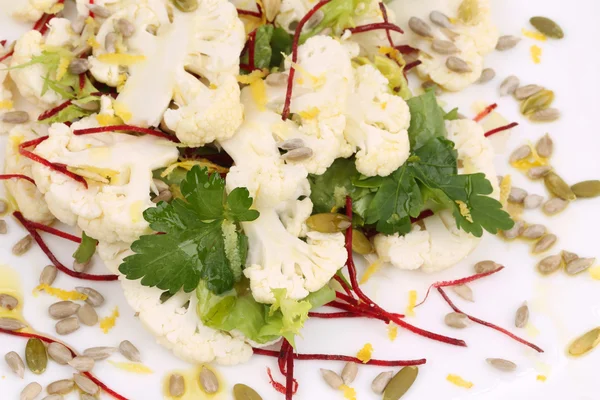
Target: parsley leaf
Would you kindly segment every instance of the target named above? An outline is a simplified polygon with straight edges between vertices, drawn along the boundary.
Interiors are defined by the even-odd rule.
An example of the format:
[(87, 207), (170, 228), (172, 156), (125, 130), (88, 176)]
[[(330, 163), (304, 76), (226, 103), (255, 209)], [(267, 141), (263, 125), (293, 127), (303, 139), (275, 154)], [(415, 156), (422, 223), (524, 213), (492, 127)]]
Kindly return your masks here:
[[(282, 53), (287, 55), (291, 53), (292, 43), (292, 36), (287, 33), (284, 29), (267, 24), (259, 26), (256, 30), (254, 44), (254, 66), (260, 69), (274, 67), (279, 67), (283, 61), (283, 57)], [(241, 63), (245, 64), (249, 63), (249, 59), (248, 50), (241, 56)]]
[(90, 260), (95, 253), (98, 242), (97, 240), (90, 237), (84, 232), (82, 234), (82, 240), (78, 247), (73, 255), (74, 259), (79, 263), (83, 264)]
[(427, 91), (423, 95), (409, 99), (407, 103), (410, 109), (411, 119), (408, 131), (410, 142), (411, 150), (415, 151), (431, 139), (437, 136), (445, 137), (446, 133), (443, 110), (439, 107), (434, 91)]
[(186, 177), (181, 183), (181, 193), (185, 199), (175, 199), (170, 203), (160, 202), (157, 207), (148, 209), (144, 213), (144, 217), (152, 229), (163, 234), (145, 235), (131, 245), (131, 250), (136, 253), (126, 258), (119, 269), (129, 280), (141, 279), (142, 285), (160, 288), (173, 294), (182, 288), (186, 292), (191, 292), (197, 288), (201, 280), (205, 282), (208, 289), (216, 294), (224, 293), (232, 288), (235, 280), (240, 278), (247, 251), (247, 240), (237, 227), (238, 222), (255, 220), (259, 215), (258, 211), (249, 209), (253, 203), (246, 188), (236, 188), (228, 196), (225, 191), (225, 180), (215, 173), (210, 176), (207, 169), (195, 166), (187, 173)]

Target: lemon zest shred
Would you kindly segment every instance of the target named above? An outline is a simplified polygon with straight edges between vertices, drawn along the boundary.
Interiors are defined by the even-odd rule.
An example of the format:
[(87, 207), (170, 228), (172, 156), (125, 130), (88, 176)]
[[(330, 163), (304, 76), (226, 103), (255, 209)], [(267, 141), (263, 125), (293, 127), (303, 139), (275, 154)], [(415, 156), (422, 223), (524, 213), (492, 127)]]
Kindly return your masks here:
[(457, 200), (456, 203), (458, 204), (461, 215), (468, 221), (472, 223), (473, 221), (470, 211), (466, 203), (462, 202), (464, 201)]
[(467, 381), (461, 377), (457, 375), (453, 374), (449, 374), (446, 378), (446, 380), (452, 383), (457, 386), (469, 389), (473, 387), (475, 385), (471, 382)]
[(595, 266), (591, 268), (590, 267), (589, 272), (591, 277), (595, 280), (600, 280), (600, 266)]
[(10, 100), (3, 100), (5, 101), (0, 101), (0, 109), (9, 109), (13, 108), (13, 102)]
[(57, 3), (52, 6), (46, 11), (44, 11), (48, 14), (56, 14), (60, 12), (64, 9), (64, 4), (60, 3)]
[(35, 287), (33, 291), (33, 295), (37, 297), (37, 294), (42, 291), (50, 295), (63, 300), (87, 300), (87, 295), (80, 293), (76, 291), (69, 291), (54, 287), (47, 284), (41, 284)]
[(96, 37), (91, 37), (87, 39), (87, 44), (94, 49), (100, 48), (101, 46), (99, 42), (94, 38)]
[(123, 73), (119, 74), (117, 82), (117, 92), (120, 93), (125, 85), (125, 84), (127, 80), (127, 75)]
[(344, 384), (339, 388), (343, 393), (344, 398), (348, 400), (356, 400), (356, 391), (355, 389)]
[(398, 333), (398, 328), (395, 324), (391, 323), (390, 323), (387, 325), (388, 337), (392, 342), (396, 340)]
[(357, 358), (363, 363), (367, 363), (371, 360), (373, 349), (373, 347), (371, 343), (367, 343), (358, 351), (357, 356)]
[(238, 75), (236, 80), (240, 83), (245, 84), (251, 84), (256, 81), (262, 79), (267, 76), (269, 71), (266, 69), (262, 69), (260, 70), (255, 70), (250, 73), (246, 75)]
[(266, 91), (266, 86), (264, 80), (256, 80), (250, 84), (250, 88), (253, 99), (257, 105), (260, 111), (265, 111), (266, 109), (267, 98)]
[(370, 279), (372, 275), (378, 271), (383, 263), (381, 259), (377, 259), (377, 260), (370, 264), (362, 276), (360, 281), (360, 285), (365, 283)]
[(100, 168), (92, 166), (74, 167), (67, 166), (68, 171), (80, 176), (84, 178), (107, 184), (109, 184), (116, 179), (119, 175), (118, 171), (107, 168)]
[(310, 120), (315, 118), (319, 115), (320, 111), (320, 109), (316, 107), (312, 107), (305, 111), (302, 111), (298, 113), (302, 119)]
[(531, 31), (524, 28), (522, 28), (522, 34), (526, 37), (540, 41), (547, 41), (547, 36), (540, 32), (535, 31)]
[(324, 85), (326, 81), (326, 77), (324, 75), (320, 76), (316, 76), (307, 71), (304, 67), (297, 63), (292, 63), (293, 68), (297, 71), (303, 75), (296, 78), (298, 83), (303, 84), (302, 77), (310, 79), (312, 84), (313, 89), (317, 89)]
[(531, 168), (541, 166), (545, 166), (549, 164), (548, 159), (540, 156), (539, 155), (534, 147), (530, 143), (529, 145), (531, 152), (530, 156), (524, 159), (516, 161), (511, 164), (513, 167), (522, 171), (526, 171)]
[(99, 325), (103, 332), (106, 334), (116, 325), (116, 319), (120, 316), (118, 306), (115, 306), (115, 307), (110, 315), (101, 319)]
[(547, 379), (548, 378), (544, 375), (540, 375), (542, 374), (538, 375), (537, 374), (536, 380), (538, 381), (545, 382)]
[(533, 45), (530, 49), (531, 58), (535, 64), (540, 64), (541, 62), (542, 49), (538, 46), (537, 45)]
[(60, 80), (64, 77), (67, 72), (67, 69), (70, 63), (69, 59), (65, 57), (61, 57), (59, 63), (56, 74), (56, 80)]
[(113, 104), (113, 109), (115, 113), (116, 116), (121, 118), (124, 122), (126, 122), (130, 121), (132, 117), (132, 113), (131, 112), (126, 105), (120, 102), (116, 101)]
[(416, 304), (417, 298), (417, 291), (413, 290), (412, 290), (410, 291), (409, 292), (409, 298), (407, 307), (405, 312), (406, 316), (415, 316), (415, 313), (414, 308)]
[(142, 55), (120, 54), (118, 53), (105, 53), (97, 56), (97, 59), (102, 62), (107, 64), (114, 65), (128, 66), (136, 64), (145, 61), (146, 57)]
[(116, 362), (112, 360), (108, 360), (108, 363), (119, 369), (129, 372), (139, 374), (152, 374), (155, 372), (144, 364), (129, 362)]
[(505, 210), (508, 203), (508, 198), (511, 190), (512, 184), (512, 179), (510, 175), (505, 175), (502, 180), (500, 184), (500, 193), (499, 198), (502, 205)]
[(106, 114), (99, 114), (95, 116), (97, 121), (101, 126), (119, 125), (123, 124), (123, 123), (122, 119), (117, 116)]

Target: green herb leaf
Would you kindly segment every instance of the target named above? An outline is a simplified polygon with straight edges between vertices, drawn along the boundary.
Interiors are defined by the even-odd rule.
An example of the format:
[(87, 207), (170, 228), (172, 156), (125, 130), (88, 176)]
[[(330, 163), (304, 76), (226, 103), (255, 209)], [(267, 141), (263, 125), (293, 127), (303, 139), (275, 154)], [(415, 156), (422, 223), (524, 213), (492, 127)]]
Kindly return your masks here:
[(415, 151), (434, 137), (446, 137), (447, 133), (445, 127), (443, 110), (438, 105), (437, 100), (433, 91), (429, 91), (420, 96), (411, 98), (407, 102), (410, 110), (411, 118), (410, 126), (408, 132), (412, 151)]
[(247, 250), (247, 240), (235, 224), (242, 221), (252, 221), (258, 217), (258, 212), (250, 209), (252, 202), (246, 189), (235, 189), (228, 197), (225, 191), (224, 180), (216, 173), (209, 175), (207, 169), (195, 166), (187, 173), (186, 177), (181, 183), (181, 192), (185, 200), (175, 199), (170, 204), (162, 202), (144, 212), (144, 217), (154, 231), (164, 233), (143, 236), (132, 244), (131, 249), (135, 254), (125, 258), (119, 269), (129, 280), (141, 279), (141, 285), (155, 287), (174, 293), (182, 288), (186, 292), (191, 292), (198, 287), (200, 280), (204, 281), (208, 289), (217, 294), (224, 293), (232, 288), (235, 280), (240, 278)]
[[(340, 35), (344, 29), (350, 28), (356, 26), (354, 19), (354, 17), (363, 13), (368, 9), (368, 0), (332, 0), (321, 8), (324, 18), (314, 27), (301, 35), (300, 39), (300, 43), (304, 43), (309, 38), (317, 34), (327, 28), (331, 28), (335, 35)], [(364, 5), (360, 8), (357, 7), (362, 3)]]
[(458, 108), (455, 108), (453, 109), (444, 115), (444, 120), (455, 120), (459, 119), (459, 113)]
[(56, 114), (49, 118), (39, 121), (48, 124), (57, 123), (71, 122), (75, 120), (86, 117), (92, 114), (92, 111), (85, 110), (75, 105), (70, 105), (63, 109)]
[(293, 37), (289, 34), (282, 28), (276, 27), (273, 32), (270, 43), (271, 44), (272, 54), (270, 64), (271, 67), (278, 67), (282, 65), (284, 59), (284, 55), (289, 55), (292, 51), (292, 47)]
[[(283, 28), (276, 28), (272, 25), (267, 24), (259, 26), (256, 30), (254, 44), (254, 66), (260, 69), (280, 66), (283, 60), (282, 52), (287, 55), (291, 53), (292, 43), (292, 36), (287, 33)], [(241, 58), (241, 63), (249, 64), (249, 51), (246, 51)]]
[(84, 232), (82, 234), (82, 240), (78, 247), (73, 255), (74, 259), (79, 263), (83, 264), (89, 261), (95, 253), (98, 241), (90, 237)]

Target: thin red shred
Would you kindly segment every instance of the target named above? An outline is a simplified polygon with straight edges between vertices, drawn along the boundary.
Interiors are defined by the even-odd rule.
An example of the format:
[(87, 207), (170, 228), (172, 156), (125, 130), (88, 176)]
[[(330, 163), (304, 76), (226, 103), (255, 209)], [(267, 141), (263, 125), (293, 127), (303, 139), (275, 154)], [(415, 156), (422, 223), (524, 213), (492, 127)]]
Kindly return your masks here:
[(393, 47), (397, 50), (402, 54), (408, 54), (416, 52), (419, 50), (409, 45), (398, 45)]
[(340, 284), (348, 296), (353, 297), (352, 290), (342, 278), (336, 274), (333, 278)]
[(0, 176), (0, 180), (19, 179), (27, 180), (28, 181), (35, 185), (35, 181), (30, 177), (22, 174), (1, 174)]
[(84, 73), (80, 74), (79, 75), (79, 89), (82, 90), (84, 89), (86, 80), (86, 74)]
[[(271, 368), (267, 367), (267, 372), (269, 379), (270, 383), (274, 389), (280, 393), (285, 395), (286, 393), (286, 387), (284, 384), (277, 382), (272, 376)], [(294, 378), (292, 388), (292, 394), (295, 394), (297, 390), (298, 387), (298, 383)]]
[(432, 288), (448, 287), (460, 285), (472, 282), (481, 279), (499, 272), (505, 268), (503, 265), (495, 270), (466, 277), (450, 281), (441, 281), (433, 283), (428, 289), (426, 294), (423, 300), (414, 306), (417, 307), (424, 303), (427, 299)]
[(94, 281), (114, 281), (118, 280), (118, 275), (97, 275), (77, 272), (69, 269), (60, 262), (48, 247), (39, 234), (36, 229), (32, 226), (31, 221), (27, 220), (19, 211), (15, 211), (13, 215), (29, 233), (34, 239), (38, 245), (58, 270), (65, 273), (70, 276), (78, 279)]
[(481, 121), (481, 120), (487, 116), (498, 107), (498, 103), (494, 103), (488, 106), (473, 118), (474, 121), (477, 122)]
[(0, 57), (0, 62), (1, 62), (12, 56), (14, 54), (14, 50), (11, 50), (11, 51), (7, 53), (3, 56)]
[(424, 219), (434, 215), (434, 212), (431, 210), (425, 210), (421, 212), (418, 217), (414, 218), (411, 217), (411, 223), (415, 223), (420, 221)]
[[(360, 318), (364, 316), (353, 312), (333, 312), (329, 313), (313, 312), (309, 312), (308, 315), (313, 318), (330, 319), (354, 318)], [(366, 317), (369, 318), (371, 317)]]
[(470, 320), (474, 322), (493, 329), (500, 332), (521, 343), (535, 350), (541, 354), (545, 351), (536, 345), (521, 338), (512, 333), (507, 330), (496, 325), (477, 318), (465, 313), (459, 309), (454, 304), (441, 287), (436, 288), (448, 304), (455, 312), (463, 314), (467, 316)]
[(252, 72), (255, 68), (256, 70), (255, 61), (255, 49), (256, 29), (249, 34), (248, 43), (248, 60), (250, 68)]
[(383, 29), (387, 31), (394, 31), (400, 33), (405, 33), (402, 29), (396, 25), (388, 22), (381, 22), (379, 23), (373, 23), (359, 26), (347, 29), (353, 34), (363, 33), (370, 31)]
[[(292, 400), (293, 396), (298, 390), (298, 382), (294, 378), (294, 358), (293, 349), (290, 344), (290, 349), (287, 353), (286, 378), (286, 400)], [(287, 340), (284, 341), (287, 343)]]
[(114, 125), (112, 126), (105, 126), (92, 128), (82, 129), (77, 129), (73, 131), (73, 135), (83, 135), (99, 133), (108, 132), (122, 131), (129, 132), (140, 133), (158, 137), (177, 143), (180, 141), (175, 137), (153, 129), (145, 128), (138, 127), (130, 125)]
[[(383, 2), (379, 2), (379, 4), (378, 4), (382, 14), (382, 17), (385, 23), (389, 23), (388, 18), (387, 10), (384, 3)], [(389, 43), (390, 47), (394, 48), (395, 46), (391, 36), (389, 28), (385, 28), (386, 35)]]
[[(307, 354), (293, 353), (293, 358), (296, 360), (306, 361), (307, 360), (336, 361), (343, 361), (369, 365), (390, 367), (401, 366), (409, 366), (422, 365), (426, 363), (426, 359), (404, 360), (387, 360), (371, 359), (364, 363), (356, 357), (341, 355), (317, 354)], [(262, 349), (258, 348), (253, 348), (254, 354), (276, 358), (279, 356), (279, 351)]]
[(67, 100), (61, 104), (51, 109), (44, 112), (38, 116), (38, 121), (41, 121), (49, 118), (55, 115), (72, 104), (72, 100)]
[(507, 125), (496, 128), (489, 131), (484, 134), (485, 137), (488, 137), (500, 132), (510, 129), (511, 129), (519, 125), (517, 122), (514, 122)]
[(27, 221), (28, 225), (32, 228), (36, 230), (42, 231), (67, 240), (71, 241), (75, 243), (81, 243), (82, 239), (81, 238), (63, 231), (57, 229), (50, 226), (39, 223), (32, 221)]
[(238, 8), (236, 9), (239, 15), (243, 15), (250, 16), (258, 18), (260, 18), (262, 17), (262, 13), (259, 11), (255, 11), (240, 9)]
[[(27, 338), (36, 338), (48, 344), (53, 343), (59, 343), (65, 346), (70, 352), (72, 356), (78, 356), (77, 352), (74, 351), (72, 347), (65, 343), (61, 341), (56, 340), (46, 336), (28, 332), (10, 331), (4, 329), (0, 329), (0, 333), (2, 333), (13, 336)], [(128, 400), (127, 398), (119, 394), (111, 389), (101, 381), (89, 372), (83, 372), (84, 375), (90, 379), (95, 383), (104, 391), (115, 399), (120, 400)]]
[(286, 367), (287, 359), (289, 352), (293, 350), (292, 347), (289, 342), (285, 339), (284, 339), (281, 346), (279, 353), (278, 360), (278, 366), (281, 374), (285, 375), (286, 373)]
[(412, 62), (407, 64), (404, 69), (404, 72), (407, 72), (421, 64), (423, 62), (420, 60), (416, 60)]
[[(94, 13), (90, 10), (89, 12), (89, 16), (92, 18), (96, 18), (95, 17)], [(92, 5), (94, 4), (94, 0), (89, 0), (89, 4)]]
[(7, 42), (7, 40), (0, 40), (0, 44), (1, 46), (5, 46)]

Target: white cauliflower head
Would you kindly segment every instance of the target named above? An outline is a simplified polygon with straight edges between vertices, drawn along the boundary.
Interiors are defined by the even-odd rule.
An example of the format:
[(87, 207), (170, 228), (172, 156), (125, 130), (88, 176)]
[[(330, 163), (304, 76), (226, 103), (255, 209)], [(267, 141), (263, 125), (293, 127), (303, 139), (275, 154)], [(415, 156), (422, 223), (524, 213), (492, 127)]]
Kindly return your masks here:
[(410, 145), (407, 130), (410, 124), (410, 114), (408, 106), (402, 98), (390, 93), (387, 79), (372, 65), (366, 64), (355, 69), (356, 90), (349, 96), (345, 135), (348, 142), (359, 149), (356, 155), (356, 166), (358, 171), (367, 176), (387, 176), (404, 164), (409, 155)]
[[(113, 14), (102, 23), (95, 40), (101, 45), (94, 50), (94, 56), (90, 58), (92, 74), (99, 80), (113, 86), (122, 85), (117, 101), (127, 123), (145, 127), (158, 125), (163, 118), (167, 128), (173, 130), (181, 141), (191, 146), (201, 146), (212, 141), (230, 138), (242, 122), (243, 109), (239, 101), (239, 87), (235, 78), (238, 73), (239, 55), (245, 43), (244, 27), (232, 5), (224, 0), (209, 0), (200, 2), (197, 11), (184, 13), (169, 5), (154, 3), (130, 5)], [(106, 48), (107, 36), (114, 37), (116, 21), (123, 18), (128, 20), (137, 27), (131, 36), (123, 38), (114, 49)], [(155, 34), (148, 32), (147, 27), (157, 28)], [(172, 100), (175, 104), (174, 108), (168, 109)], [(173, 20), (169, 23), (169, 13)]]
[(58, 4), (58, 0), (20, 0), (21, 5), (12, 12), (12, 17), (18, 20), (28, 22), (34, 22), (40, 19), (44, 13), (55, 14), (63, 9), (63, 4)]
[[(4, 113), (14, 110), (13, 98), (13, 94), (11, 89), (9, 85), (9, 74), (7, 68), (8, 66), (4, 63), (0, 62), (0, 134), (7, 133), (12, 126), (2, 122), (2, 117)], [(6, 48), (0, 43), (0, 54), (5, 54)]]
[(54, 163), (64, 164), (71, 172), (88, 178), (88, 189), (81, 183), (40, 164), (34, 164), (32, 170), (34, 178), (39, 189), (44, 195), (49, 208), (58, 219), (67, 224), (76, 225), (90, 236), (102, 241), (111, 242), (122, 241), (130, 244), (142, 234), (149, 232), (148, 224), (142, 216), (144, 210), (154, 205), (150, 198), (150, 190), (152, 186), (152, 171), (169, 165), (178, 159), (177, 149), (169, 141), (151, 136), (135, 136), (111, 132), (80, 136), (73, 136), (73, 130), (99, 126), (93, 116), (75, 123), (70, 127), (63, 124), (53, 124), (49, 130), (49, 138), (36, 147), (35, 153)]

